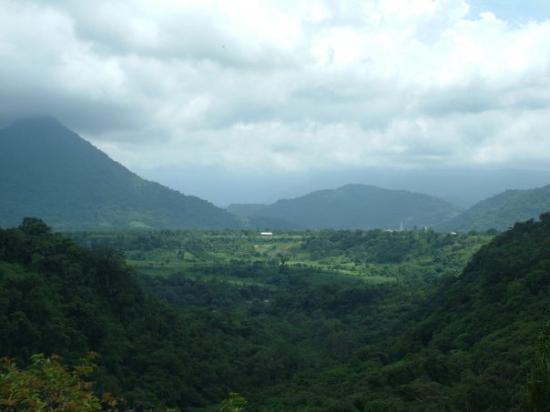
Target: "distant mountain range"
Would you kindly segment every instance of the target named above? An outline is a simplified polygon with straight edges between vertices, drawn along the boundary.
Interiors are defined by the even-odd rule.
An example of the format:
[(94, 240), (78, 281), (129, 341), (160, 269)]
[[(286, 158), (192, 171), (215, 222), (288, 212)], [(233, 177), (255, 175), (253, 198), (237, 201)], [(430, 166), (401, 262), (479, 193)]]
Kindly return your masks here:
[(17, 121), (0, 132), (0, 226), (16, 226), (24, 216), (35, 216), (44, 219), (49, 225), (61, 230), (146, 228), (169, 229), (187, 228), (206, 229), (238, 228), (243, 226), (233, 215), (204, 200), (191, 196), (187, 196), (156, 183), (144, 180), (115, 161), (73, 132), (52, 118), (36, 118)]
[(48, 118), (35, 118), (17, 121), (0, 132), (0, 226), (15, 226), (26, 216), (40, 217), (57, 230), (123, 229), (136, 228), (167, 229), (212, 229), (235, 228), (272, 229), (391, 229), (421, 227), (430, 227), (440, 231), (505, 230), (516, 222), (530, 219), (550, 210), (550, 185), (529, 190), (509, 190), (480, 202), (465, 211), (439, 198), (409, 191), (385, 189), (370, 185), (353, 184), (334, 189), (316, 191), (296, 198), (280, 200), (270, 205), (254, 204), (234, 204), (223, 210), (204, 200), (193, 196), (187, 196), (156, 183), (140, 178), (54, 119)]
[(550, 211), (550, 185), (539, 188), (524, 190), (509, 190), (484, 200), (475, 205), (454, 218), (437, 226), (437, 229), (443, 231), (465, 231), (476, 230), (483, 231), (491, 229), (505, 230), (514, 225), (514, 223), (531, 219), (537, 219), (542, 213)]
[(376, 228), (395, 229), (402, 226), (406, 229), (426, 226), (438, 231), (449, 232), (486, 231), (492, 229), (502, 231), (512, 227), (515, 223), (537, 218), (543, 213), (550, 211), (550, 185), (539, 188), (522, 190), (509, 190), (479, 202), (467, 210), (463, 211), (447, 202), (431, 196), (405, 191), (389, 190), (367, 185), (348, 185), (338, 189), (317, 191), (297, 198), (278, 201), (270, 205), (252, 204), (233, 204), (226, 209), (240, 218), (248, 227), (276, 229), (323, 229), (327, 228), (342, 229), (367, 229)]
[(317, 191), (297, 198), (280, 200), (270, 205), (232, 205), (227, 208), (234, 214), (248, 220), (249, 225), (259, 227), (283, 228), (320, 229), (330, 228), (339, 229), (391, 229), (433, 226), (441, 223), (457, 215), (461, 211), (457, 207), (445, 201), (428, 195), (405, 191), (384, 189), (367, 185), (351, 184), (337, 189)]

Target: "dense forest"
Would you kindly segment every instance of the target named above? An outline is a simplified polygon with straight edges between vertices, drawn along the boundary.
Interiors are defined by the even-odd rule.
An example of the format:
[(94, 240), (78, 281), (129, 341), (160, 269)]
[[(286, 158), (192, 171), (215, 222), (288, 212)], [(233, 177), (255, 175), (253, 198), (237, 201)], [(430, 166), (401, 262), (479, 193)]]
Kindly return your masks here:
[[(183, 411), (235, 410), (260, 411), (459, 411), (548, 410), (550, 345), (548, 327), (550, 303), (550, 215), (543, 215), (540, 222), (527, 221), (494, 238), (489, 234), (448, 235), (425, 231), (346, 231), (290, 232), (264, 239), (252, 232), (170, 232), (78, 233), (68, 237), (53, 232), (40, 220), (28, 218), (16, 229), (0, 229), (0, 355), (11, 359), (0, 364), (0, 394), (3, 400), (23, 377), (42, 389), (39, 377), (54, 370), (69, 395), (88, 400), (95, 409), (143, 410), (176, 407)], [(93, 362), (85, 377), (94, 387), (80, 386), (76, 376), (83, 362)], [(3, 403), (5, 410), (21, 410), (20, 405)]]

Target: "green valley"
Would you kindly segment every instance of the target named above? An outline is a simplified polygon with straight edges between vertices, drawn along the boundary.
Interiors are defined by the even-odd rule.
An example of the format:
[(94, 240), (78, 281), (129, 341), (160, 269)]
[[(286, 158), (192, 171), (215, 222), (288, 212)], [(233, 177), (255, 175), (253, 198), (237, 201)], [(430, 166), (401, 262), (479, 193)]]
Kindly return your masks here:
[(538, 381), (529, 381), (537, 368), (537, 339), (546, 321), (550, 304), (548, 267), (549, 220), (545, 216), (541, 222), (519, 224), (511, 231), (498, 236), (482, 234), (441, 234), (430, 231), (292, 231), (264, 235), (251, 231), (181, 231), (71, 232), (72, 240), (51, 232), (40, 220), (26, 219), (18, 229), (0, 230), (0, 327), (5, 338), (0, 345), (0, 352), (25, 366), (33, 354), (58, 355), (71, 367), (91, 351), (98, 354), (96, 371), (91, 375), (97, 400), (115, 396), (118, 410), (176, 407), (183, 411), (218, 411), (231, 404), (246, 404), (245, 411), (461, 411), (466, 403), (471, 411), (519, 410), (537, 402)]
[(0, 0), (0, 412), (550, 412), (550, 137), (550, 2), (537, 0), (217, 1), (109, 1)]

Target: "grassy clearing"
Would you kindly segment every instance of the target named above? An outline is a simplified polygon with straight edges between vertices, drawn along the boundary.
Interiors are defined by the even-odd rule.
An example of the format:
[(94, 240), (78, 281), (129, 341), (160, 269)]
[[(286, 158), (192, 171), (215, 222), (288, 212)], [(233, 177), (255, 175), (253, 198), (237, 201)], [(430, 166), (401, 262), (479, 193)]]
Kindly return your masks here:
[(271, 237), (263, 237), (254, 232), (232, 231), (210, 232), (182, 231), (157, 231), (153, 232), (82, 233), (73, 235), (78, 241), (89, 246), (105, 245), (117, 248), (125, 255), (128, 263), (140, 273), (152, 276), (168, 276), (176, 273), (192, 279), (224, 281), (234, 285), (252, 285), (273, 287), (266, 270), (261, 267), (280, 268), (297, 272), (305, 268), (316, 276), (318, 281), (344, 282), (351, 280), (377, 284), (401, 282), (423, 282), (445, 274), (458, 275), (475, 251), (490, 240), (491, 236), (474, 234), (453, 236), (428, 232), (385, 233), (378, 231), (314, 231), (282, 233)]

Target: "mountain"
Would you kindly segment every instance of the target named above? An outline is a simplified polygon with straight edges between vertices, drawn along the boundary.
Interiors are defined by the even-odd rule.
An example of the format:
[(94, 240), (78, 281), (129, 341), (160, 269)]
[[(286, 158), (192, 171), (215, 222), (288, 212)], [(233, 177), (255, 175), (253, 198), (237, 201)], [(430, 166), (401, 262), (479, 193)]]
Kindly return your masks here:
[(228, 209), (250, 219), (278, 219), (283, 222), (288, 222), (288, 226), (295, 228), (312, 229), (332, 228), (337, 229), (354, 229), (387, 228), (398, 229), (402, 224), (404, 228), (431, 226), (435, 225), (455, 216), (459, 212), (458, 208), (447, 202), (431, 196), (406, 191), (390, 190), (367, 185), (351, 184), (337, 189), (317, 191), (297, 198), (280, 200), (268, 206), (254, 205), (232, 205)]
[(243, 218), (247, 218), (255, 215), (261, 212), (262, 209), (267, 206), (264, 204), (231, 204), (225, 209), (229, 212), (239, 217)]
[(156, 183), (144, 180), (115, 161), (73, 132), (52, 118), (35, 118), (17, 121), (0, 132), (0, 226), (16, 225), (24, 216), (38, 216), (44, 219), (49, 225), (62, 230), (107, 228), (233, 228), (241, 226), (233, 215), (197, 197), (187, 196)]
[(275, 217), (270, 217), (262, 216), (261, 211), (267, 206), (263, 204), (231, 204), (225, 209), (229, 212), (239, 218), (239, 220), (249, 228), (264, 230), (290, 230), (302, 227), (296, 223), (291, 223), (283, 219)]
[(273, 170), (269, 173), (244, 173), (239, 170), (228, 170), (224, 167), (207, 164), (202, 166), (193, 165), (192, 169), (184, 165), (174, 166), (166, 166), (136, 170), (149, 178), (174, 188), (193, 193), (219, 204), (243, 203), (244, 199), (249, 203), (271, 203), (284, 198), (292, 198), (321, 189), (339, 187), (349, 183), (368, 184), (395, 190), (403, 189), (420, 193), (425, 193), (446, 200), (463, 208), (469, 208), (479, 201), (501, 192), (509, 188), (528, 189), (542, 186), (550, 183), (550, 171), (483, 167), (437, 166), (427, 166), (416, 168), (402, 168), (389, 165), (381, 167), (361, 167), (339, 168), (322, 171), (309, 170), (306, 172)]
[(514, 223), (531, 219), (536, 219), (540, 214), (550, 211), (550, 184), (544, 187), (525, 190), (509, 190), (487, 199), (483, 200), (454, 218), (438, 226), (437, 229), (444, 231), (461, 231), (478, 230), (482, 231), (492, 229), (505, 230), (511, 227)]

